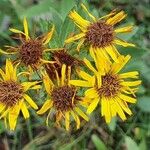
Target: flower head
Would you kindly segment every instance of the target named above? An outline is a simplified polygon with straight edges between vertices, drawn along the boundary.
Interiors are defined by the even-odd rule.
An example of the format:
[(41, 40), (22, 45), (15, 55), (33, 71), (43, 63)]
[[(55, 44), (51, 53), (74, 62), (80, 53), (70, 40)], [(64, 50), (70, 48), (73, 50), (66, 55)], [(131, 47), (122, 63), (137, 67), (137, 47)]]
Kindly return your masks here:
[(48, 63), (54, 63), (51, 61), (45, 60), (43, 56), (43, 53), (48, 51), (51, 50), (46, 47), (48, 46), (46, 46), (51, 39), (54, 31), (54, 25), (52, 28), (50, 32), (43, 36), (35, 38), (31, 38), (29, 35), (28, 23), (27, 22), (26, 18), (24, 18), (23, 27), (24, 25), (24, 32), (21, 31), (16, 29), (11, 28), (10, 31), (15, 32), (13, 33), (19, 34), (19, 38), (21, 42), (21, 44), (16, 47), (8, 46), (8, 50), (10, 51), (5, 52), (7, 51), (0, 50), (1, 53), (6, 54), (13, 54), (17, 55), (17, 60), (23, 64), (27, 67), (29, 67), (33, 69), (39, 69), (37, 68), (43, 64)]
[(63, 48), (52, 52), (52, 60), (56, 62), (53, 64), (47, 64), (46, 63), (45, 68), (48, 74), (52, 80), (56, 79), (56, 75), (55, 71), (57, 70), (59, 77), (61, 77), (61, 69), (63, 64), (65, 64), (67, 68), (70, 67), (71, 67), (71, 71), (74, 71), (74, 68), (76, 68), (82, 65), (83, 65), (83, 61), (80, 60), (75, 57), (71, 56), (67, 51), (67, 50)]
[(80, 126), (80, 121), (79, 116), (80, 116), (87, 121), (88, 119), (88, 118), (80, 108), (80, 106), (84, 106), (84, 104), (82, 102), (82, 98), (77, 95), (77, 89), (76, 87), (69, 84), (71, 68), (69, 66), (67, 70), (66, 64), (62, 65), (61, 74), (61, 79), (58, 75), (57, 70), (56, 73), (57, 79), (57, 83), (53, 82), (52, 81), (49, 77), (47, 73), (45, 72), (41, 73), (43, 74), (43, 81), (46, 91), (49, 96), (49, 99), (45, 101), (44, 105), (42, 107), (37, 113), (39, 114), (43, 114), (47, 111), (49, 110), (49, 114), (47, 117), (47, 125), (48, 123), (48, 117), (53, 110), (56, 117), (56, 121), (57, 125), (60, 125), (60, 120), (62, 123), (64, 119), (65, 120), (65, 124), (66, 130), (69, 130), (71, 120), (73, 119), (75, 120), (77, 125), (77, 130)]
[(77, 50), (80, 50), (80, 47), (85, 43), (89, 45), (90, 47), (90, 52), (93, 51), (94, 51), (96, 54), (99, 50), (103, 56), (107, 56), (108, 58), (108, 54), (114, 61), (117, 61), (117, 57), (120, 55), (119, 53), (114, 46), (115, 44), (125, 46), (123, 47), (130, 46), (135, 46), (135, 45), (122, 40), (117, 37), (117, 34), (120, 33), (127, 33), (132, 31), (133, 27), (132, 25), (127, 26), (115, 29), (115, 25), (124, 19), (127, 15), (122, 11), (119, 12), (113, 11), (109, 14), (100, 18), (97, 18), (92, 15), (82, 3), (81, 5), (82, 7), (92, 20), (93, 21), (89, 21), (83, 18), (74, 10), (70, 12), (69, 17), (71, 18), (81, 31), (81, 33), (69, 38), (64, 42), (69, 43), (70, 43), (77, 40), (80, 40), (79, 44), (78, 42)]
[(13, 66), (13, 65), (11, 61), (7, 59), (6, 62), (5, 73), (1, 68), (0, 71), (0, 119), (3, 118), (4, 118), (6, 125), (9, 124), (10, 130), (14, 130), (16, 126), (17, 120), (21, 110), (25, 119), (29, 118), (29, 113), (27, 104), (28, 105), (29, 105), (35, 109), (38, 109), (38, 107), (36, 104), (26, 92), (30, 89), (36, 89), (40, 88), (40, 85), (36, 85), (39, 83), (37, 82), (26, 82), (20, 83), (19, 79), (18, 78), (22, 73), (17, 74), (17, 66), (19, 65)]
[(118, 59), (118, 62), (114, 62), (108, 61), (105, 59), (103, 63), (104, 64), (101, 64), (102, 58), (96, 55), (93, 55), (94, 60), (96, 68), (86, 59), (84, 59), (84, 61), (87, 66), (93, 73), (94, 74), (89, 74), (83, 71), (79, 71), (79, 76), (84, 80), (72, 80), (71, 79), (70, 84), (77, 86), (86, 87), (90, 88), (85, 92), (85, 99), (89, 99), (90, 100), (86, 103), (90, 103), (86, 112), (90, 114), (97, 106), (99, 103), (101, 106), (101, 112), (102, 116), (104, 116), (107, 123), (111, 122), (111, 118), (117, 115), (123, 120), (127, 119), (124, 113), (125, 112), (130, 115), (132, 114), (132, 113), (128, 106), (127, 102), (130, 103), (134, 103), (136, 102), (135, 93), (137, 90), (137, 86), (142, 82), (139, 80), (135, 80), (138, 79), (138, 72), (136, 71), (123, 73), (119, 73), (124, 66), (129, 61), (130, 57), (129, 55), (125, 57), (121, 55)]

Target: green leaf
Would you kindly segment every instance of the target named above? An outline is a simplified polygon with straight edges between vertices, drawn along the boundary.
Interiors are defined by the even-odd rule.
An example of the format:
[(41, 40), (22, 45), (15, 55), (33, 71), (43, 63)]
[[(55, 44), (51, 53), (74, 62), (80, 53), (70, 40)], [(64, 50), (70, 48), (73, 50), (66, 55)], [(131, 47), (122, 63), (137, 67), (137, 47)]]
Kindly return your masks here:
[(144, 112), (150, 112), (150, 97), (148, 96), (143, 96), (138, 98), (137, 106)]
[(139, 148), (136, 142), (130, 137), (126, 136), (125, 138), (125, 142), (127, 149), (128, 150), (139, 150)]
[(145, 139), (144, 139), (140, 142), (139, 146), (139, 150), (147, 150), (147, 147)]
[(66, 18), (61, 28), (60, 33), (60, 40), (63, 46), (64, 41), (68, 36), (70, 33), (74, 32), (74, 28), (75, 26), (73, 22), (67, 17)]
[(92, 136), (92, 140), (96, 148), (96, 150), (107, 150), (107, 149), (104, 143), (103, 142), (97, 135), (93, 134)]
[(43, 0), (43, 1), (38, 4), (39, 5), (34, 5), (28, 8), (24, 11), (20, 13), (20, 16), (23, 17), (25, 16), (30, 18), (33, 17), (37, 16), (37, 17), (41, 16), (44, 17), (51, 17), (51, 13), (48, 13), (49, 11), (50, 6), (52, 9), (53, 7), (53, 2), (52, 4), (51, 0)]
[(65, 19), (70, 10), (74, 7), (76, 3), (75, 4), (75, 0), (61, 0), (60, 2), (58, 1), (59, 2), (58, 5), (59, 7), (57, 9), (61, 15), (62, 20), (66, 20)]
[(116, 123), (117, 120), (115, 116), (108, 125), (108, 126), (111, 131), (115, 131), (116, 127), (117, 123), (116, 125), (117, 121)]

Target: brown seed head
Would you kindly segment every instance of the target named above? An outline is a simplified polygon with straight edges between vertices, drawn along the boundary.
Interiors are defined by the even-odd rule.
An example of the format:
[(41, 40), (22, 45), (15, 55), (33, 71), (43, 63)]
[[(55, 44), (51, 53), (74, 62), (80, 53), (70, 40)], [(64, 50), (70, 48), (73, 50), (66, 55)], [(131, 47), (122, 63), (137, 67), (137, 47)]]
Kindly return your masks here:
[(26, 65), (29, 66), (27, 65), (33, 66), (39, 63), (40, 59), (41, 57), (42, 59), (42, 55), (43, 49), (44, 49), (41, 41), (36, 39), (37, 40), (32, 40), (32, 39), (28, 41), (25, 41), (21, 46), (19, 51), (21, 62), (22, 62)]
[(113, 26), (107, 24), (103, 21), (100, 20), (100, 21), (94, 23), (89, 26), (87, 30), (88, 30), (86, 34), (86, 42), (96, 48), (99, 48), (104, 47), (110, 45), (114, 38)]
[(0, 102), (4, 104), (9, 107), (11, 107), (15, 105), (15, 103), (16, 105), (18, 101), (22, 99), (23, 95), (23, 87), (19, 84), (15, 82), (11, 81), (4, 81), (0, 82)]
[(66, 50), (58, 50), (60, 51), (56, 51), (52, 53), (52, 57), (59, 63), (57, 64), (63, 65), (61, 64), (66, 64), (68, 66), (75, 66), (80, 64), (82, 62), (80, 61), (76, 58), (67, 53)]
[[(64, 86), (60, 87), (54, 88), (54, 90), (53, 90), (51, 95), (52, 97), (52, 99), (54, 103), (54, 107), (59, 111), (67, 111), (71, 109), (73, 109), (73, 108), (75, 105), (77, 100), (79, 100), (79, 98), (75, 95), (76, 93), (76, 89), (73, 87), (67, 86)], [(74, 97), (74, 101), (73, 99)]]
[(121, 85), (120, 86), (120, 81), (116, 75), (114, 75), (106, 74), (106, 75), (102, 77), (102, 85), (98, 90), (99, 95), (102, 96), (109, 97), (113, 97), (117, 95), (120, 91)]

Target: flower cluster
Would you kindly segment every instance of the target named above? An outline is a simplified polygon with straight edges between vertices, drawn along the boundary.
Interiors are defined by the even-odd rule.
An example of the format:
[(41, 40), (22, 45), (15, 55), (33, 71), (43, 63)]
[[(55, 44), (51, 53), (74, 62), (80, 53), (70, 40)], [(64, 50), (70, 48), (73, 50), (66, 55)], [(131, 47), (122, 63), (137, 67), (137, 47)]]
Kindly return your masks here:
[[(65, 47), (61, 48), (50, 48), (48, 45), (55, 32), (55, 28), (54, 24), (49, 32), (36, 38), (29, 35), (28, 23), (25, 17), (23, 22), (24, 32), (13, 28), (10, 29), (20, 41), (19, 45), (15, 47), (11, 46), (6, 46), (7, 50), (0, 50), (0, 53), (7, 55), (14, 55), (15, 60), (11, 60), (10, 58), (6, 59), (5, 70), (0, 68), (0, 118), (4, 118), (5, 125), (11, 130), (15, 129), (18, 117), (22, 111), (22, 114), (25, 119), (29, 118), (29, 108), (30, 106), (37, 111), (38, 116), (47, 113), (46, 125), (51, 121), (55, 120), (56, 126), (65, 126), (66, 130), (69, 130), (72, 122), (76, 122), (76, 128), (79, 129), (81, 125), (81, 122), (88, 121), (91, 113), (99, 106), (101, 111), (101, 116), (105, 118), (106, 123), (110, 123), (112, 118), (118, 115), (122, 120), (126, 120), (126, 114), (131, 115), (132, 113), (127, 103), (136, 103), (136, 97), (135, 95), (141, 82), (138, 78), (138, 71), (124, 72), (121, 71), (130, 59), (130, 55), (125, 56), (120, 54), (115, 45), (120, 45), (125, 47), (130, 46), (135, 46), (134, 44), (126, 42), (117, 36), (120, 33), (128, 33), (132, 31), (133, 27), (132, 25), (119, 28), (115, 28), (116, 24), (123, 20), (127, 15), (122, 11), (118, 12), (115, 10), (109, 14), (100, 18), (94, 17), (87, 9), (83, 3), (81, 6), (88, 16), (89, 20), (85, 19), (77, 13), (77, 11), (73, 10), (69, 13), (69, 17), (79, 29), (80, 33), (69, 37), (65, 41)], [(71, 43), (77, 46), (77, 55), (82, 48), (87, 49), (91, 58), (90, 62), (87, 57), (82, 60), (71, 55), (71, 49), (67, 47)], [(36, 97), (28, 93), (29, 90), (38, 90), (40, 89), (46, 93), (47, 97), (43, 103), (43, 105), (38, 111), (38, 101), (33, 97)], [(32, 74), (34, 73), (38, 74), (40, 78), (36, 81), (32, 79)], [(45, 59), (44, 55), (50, 55), (50, 58)]]

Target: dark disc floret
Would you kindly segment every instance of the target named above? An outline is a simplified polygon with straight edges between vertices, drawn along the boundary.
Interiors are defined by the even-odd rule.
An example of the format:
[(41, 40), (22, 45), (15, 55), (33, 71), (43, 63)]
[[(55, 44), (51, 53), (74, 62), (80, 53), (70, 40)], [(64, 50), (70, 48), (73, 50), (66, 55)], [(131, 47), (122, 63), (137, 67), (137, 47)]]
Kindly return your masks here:
[(18, 103), (20, 99), (21, 100), (23, 96), (23, 87), (19, 84), (15, 82), (11, 81), (3, 81), (1, 82), (0, 83), (0, 102), (4, 104), (9, 107), (11, 107)]
[(102, 86), (98, 89), (98, 93), (100, 96), (109, 97), (114, 97), (119, 93), (121, 88), (120, 81), (116, 75), (114, 75), (106, 74), (106, 75), (102, 77)]
[(76, 89), (74, 87), (70, 86), (61, 86), (63, 87), (58, 87), (53, 89), (51, 96), (53, 101), (54, 107), (59, 111), (67, 111), (74, 108), (76, 104), (76, 101), (79, 100), (78, 96), (76, 96)]
[(20, 46), (19, 53), (21, 61), (22, 62), (26, 65), (28, 66), (28, 65), (32, 66), (33, 64), (33, 66), (39, 63), (40, 59), (42, 58), (43, 48), (42, 42), (39, 40), (38, 39), (34, 40), (30, 39), (32, 40), (26, 41)]
[(80, 65), (81, 61), (67, 53), (65, 49), (57, 51), (56, 51), (52, 53), (52, 57), (59, 63), (61, 64), (59, 65), (66, 64), (68, 66), (73, 66)]
[(112, 42), (114, 38), (114, 35), (113, 26), (106, 24), (106, 22), (100, 20), (100, 21), (93, 23), (87, 28), (86, 36), (85, 38), (87, 43), (91, 45), (96, 48), (100, 48), (102, 47), (109, 46)]

